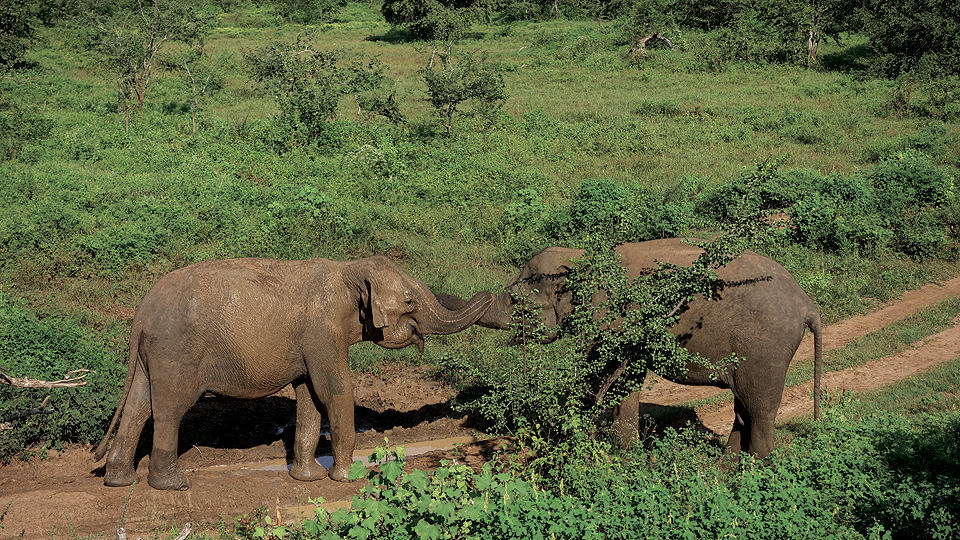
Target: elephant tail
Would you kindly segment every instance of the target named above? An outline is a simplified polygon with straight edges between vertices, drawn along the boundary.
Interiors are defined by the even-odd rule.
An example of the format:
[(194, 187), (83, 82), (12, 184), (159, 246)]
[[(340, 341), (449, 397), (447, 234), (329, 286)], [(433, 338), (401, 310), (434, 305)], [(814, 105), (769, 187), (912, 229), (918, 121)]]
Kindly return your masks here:
[[(129, 345), (128, 367), (123, 391), (115, 413), (103, 438), (96, 448), (92, 449), (95, 461), (100, 461), (106, 453), (109, 439), (120, 417), (129, 393), (139, 363), (138, 359), (139, 355), (139, 332), (133, 330), (131, 334)], [(136, 326), (136, 319), (134, 322)]]
[(821, 397), (821, 384), (823, 360), (822, 359), (822, 326), (820, 317), (818, 312), (814, 311), (813, 315), (809, 317), (806, 323), (810, 329), (814, 336), (814, 402), (814, 419), (819, 419), (820, 415)]

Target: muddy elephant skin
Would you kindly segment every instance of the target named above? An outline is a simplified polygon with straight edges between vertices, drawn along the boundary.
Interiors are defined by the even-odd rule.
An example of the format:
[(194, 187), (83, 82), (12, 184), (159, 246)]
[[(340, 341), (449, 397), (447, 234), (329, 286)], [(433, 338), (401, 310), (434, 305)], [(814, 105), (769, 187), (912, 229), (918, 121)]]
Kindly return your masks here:
[[(807, 329), (811, 329), (815, 339), (815, 410), (818, 415), (822, 353), (821, 323), (818, 309), (789, 272), (775, 261), (751, 251), (747, 251), (717, 272), (722, 283), (717, 300), (693, 300), (671, 331), (686, 349), (717, 363), (735, 353), (741, 361), (716, 373), (691, 362), (685, 379), (673, 381), (684, 384), (716, 386), (733, 390), (735, 415), (727, 450), (737, 456), (742, 450), (762, 459), (774, 449), (774, 424), (782, 397), (788, 367)], [(510, 291), (518, 287), (533, 301), (542, 306), (544, 326), (555, 331), (562, 319), (573, 311), (572, 296), (565, 288), (565, 276), (583, 254), (582, 250), (551, 247), (534, 256), (477, 323), (488, 328), (509, 329), (514, 305)], [(622, 244), (616, 249), (629, 276), (633, 278), (657, 269), (657, 261), (689, 266), (704, 250), (679, 239), (665, 239), (636, 243)], [(614, 412), (621, 438), (625, 443), (636, 439), (640, 394), (632, 393)], [(465, 306), (465, 302), (457, 297), (439, 295), (441, 302), (452, 308)]]
[[(183, 416), (205, 392), (240, 398), (258, 398), (273, 394), (291, 382), (295, 385), (297, 412), (294, 457), (290, 475), (305, 482), (329, 477), (338, 481), (346, 481), (355, 445), (354, 392), (348, 366), (348, 346), (361, 341), (372, 341), (385, 348), (401, 348), (414, 343), (422, 350), (424, 335), (456, 333), (475, 323), (493, 301), (493, 295), (484, 291), (455, 311), (444, 308), (424, 283), (406, 274), (396, 263), (383, 255), (347, 262), (325, 260), (287, 261), (255, 258), (205, 261), (174, 271), (163, 278), (145, 295), (135, 314), (130, 335), (128, 372), (119, 406), (103, 440), (93, 451), (98, 462), (105, 455), (110, 434), (120, 418), (119, 428), (106, 461), (104, 483), (111, 486), (127, 486), (138, 480), (134, 462), (138, 439), (147, 420), (153, 418), (154, 433), (147, 483), (157, 489), (188, 489), (189, 481), (178, 466), (178, 431)], [(328, 413), (334, 462), (329, 472), (314, 459), (321, 428), (321, 403)]]

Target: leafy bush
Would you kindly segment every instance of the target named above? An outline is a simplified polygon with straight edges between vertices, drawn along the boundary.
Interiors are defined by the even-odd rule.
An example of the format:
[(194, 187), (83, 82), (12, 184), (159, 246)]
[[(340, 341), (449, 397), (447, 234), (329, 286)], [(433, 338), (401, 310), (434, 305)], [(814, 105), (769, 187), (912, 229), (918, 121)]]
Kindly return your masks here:
[(348, 4), (346, 0), (276, 0), (278, 15), (290, 21), (300, 24), (316, 24), (329, 21)]
[(427, 87), (428, 99), (446, 130), (447, 137), (451, 135), (454, 116), (458, 113), (457, 107), (469, 100), (473, 105), (473, 111), (475, 115), (489, 119), (500, 109), (507, 97), (503, 79), (495, 65), (487, 62), (486, 54), (459, 53), (457, 63), (453, 61), (453, 51), (451, 46), (445, 53), (434, 52), (420, 72)]
[(296, 529), (246, 525), (237, 529), (240, 539), (263, 536), (318, 538), (704, 538), (740, 537), (877, 539), (909, 536), (944, 539), (956, 537), (960, 499), (960, 480), (956, 466), (960, 417), (955, 411), (909, 420), (888, 415), (873, 416), (854, 423), (843, 415), (850, 398), (843, 397), (826, 408), (824, 418), (763, 464), (742, 455), (739, 467), (720, 467), (718, 448), (692, 434), (668, 430), (662, 438), (648, 440), (648, 448), (636, 447), (621, 457), (610, 453), (586, 436), (570, 445), (537, 445), (532, 460), (551, 459), (552, 478), (540, 476), (544, 469), (529, 466), (531, 461), (499, 470), (489, 463), (478, 473), (461, 464), (445, 462), (433, 473), (418, 471), (403, 473), (404, 450), (380, 448), (372, 456), (381, 465), (368, 473), (357, 462), (352, 470), (354, 477), (366, 476), (368, 483), (350, 507), (331, 514), (322, 509)]
[(416, 39), (433, 39), (444, 42), (457, 42), (469, 29), (471, 24), (480, 20), (484, 14), (484, 2), (476, 0), (384, 0), (381, 10), (386, 22), (396, 27), (408, 29)]
[(0, 100), (0, 161), (11, 160), (20, 158), (24, 145), (29, 143), (38, 142), (49, 135), (53, 127), (53, 122), (39, 114), (30, 108), (18, 104), (8, 99)]
[(296, 146), (315, 144), (337, 147), (336, 126), (331, 124), (341, 99), (349, 95), (355, 96), (359, 107), (369, 114), (382, 115), (394, 121), (402, 120), (390, 81), (384, 74), (384, 67), (375, 59), (354, 58), (344, 50), (313, 50), (308, 39), (300, 38), (293, 44), (275, 43), (244, 53), (244, 60), (254, 80), (264, 92), (272, 96), (281, 110), (280, 124), (289, 145)]
[(97, 372), (88, 375), (89, 385), (71, 388), (35, 389), (17, 388), (0, 384), (0, 421), (13, 413), (38, 407), (49, 396), (46, 408), (53, 409), (52, 414), (40, 414), (13, 421), (13, 426), (0, 437), (0, 463), (8, 463), (15, 455), (26, 459), (31, 451), (58, 448), (69, 442), (88, 443), (99, 441), (114, 411), (123, 384), (125, 359), (111, 348), (110, 344), (83, 329), (71, 320), (39, 319), (28, 311), (24, 305), (5, 293), (0, 293), (0, 356), (7, 374), (13, 377), (47, 380), (58, 380), (72, 369), (89, 369)]

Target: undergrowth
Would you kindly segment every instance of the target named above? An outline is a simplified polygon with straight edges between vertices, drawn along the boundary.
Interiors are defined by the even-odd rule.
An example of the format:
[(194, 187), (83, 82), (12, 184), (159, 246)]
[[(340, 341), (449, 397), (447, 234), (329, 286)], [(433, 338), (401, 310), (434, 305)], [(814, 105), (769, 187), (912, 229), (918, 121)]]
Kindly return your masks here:
[[(905, 418), (883, 412), (854, 422), (846, 417), (851, 397), (837, 395), (821, 420), (811, 425), (805, 434), (761, 464), (744, 455), (735, 467), (724, 466), (719, 450), (689, 433), (672, 432), (618, 455), (594, 439), (582, 439), (563, 449), (567, 459), (552, 461), (548, 468), (491, 461), (478, 472), (456, 462), (445, 462), (433, 472), (403, 472), (404, 449), (378, 449), (379, 466), (368, 471), (356, 463), (353, 477), (365, 477), (368, 483), (350, 507), (330, 513), (318, 506), (314, 516), (293, 527), (270, 527), (269, 521), (238, 528), (239, 538), (688, 538), (760, 537), (878, 539), (912, 536), (944, 539), (956, 537), (960, 499), (960, 470), (955, 459), (960, 451), (960, 418), (956, 411)], [(562, 449), (540, 447), (532, 449), (534, 461)]]

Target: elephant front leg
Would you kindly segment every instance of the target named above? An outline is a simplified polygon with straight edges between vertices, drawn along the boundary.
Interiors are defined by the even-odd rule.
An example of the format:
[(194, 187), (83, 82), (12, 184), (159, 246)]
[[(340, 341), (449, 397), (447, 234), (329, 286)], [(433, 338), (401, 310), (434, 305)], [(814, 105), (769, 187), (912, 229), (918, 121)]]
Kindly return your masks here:
[(302, 382), (295, 385), (297, 413), (294, 447), (294, 461), (289, 472), (293, 478), (303, 481), (311, 481), (320, 480), (328, 477), (327, 469), (316, 461), (315, 454), (321, 431), (321, 414), (316, 400), (308, 382)]
[(349, 471), (353, 461), (353, 454), (355, 447), (354, 396), (351, 388), (348, 393), (343, 393), (333, 396), (326, 402), (330, 427), (332, 449), (334, 464), (329, 473), (330, 478), (339, 482), (348, 481)]

